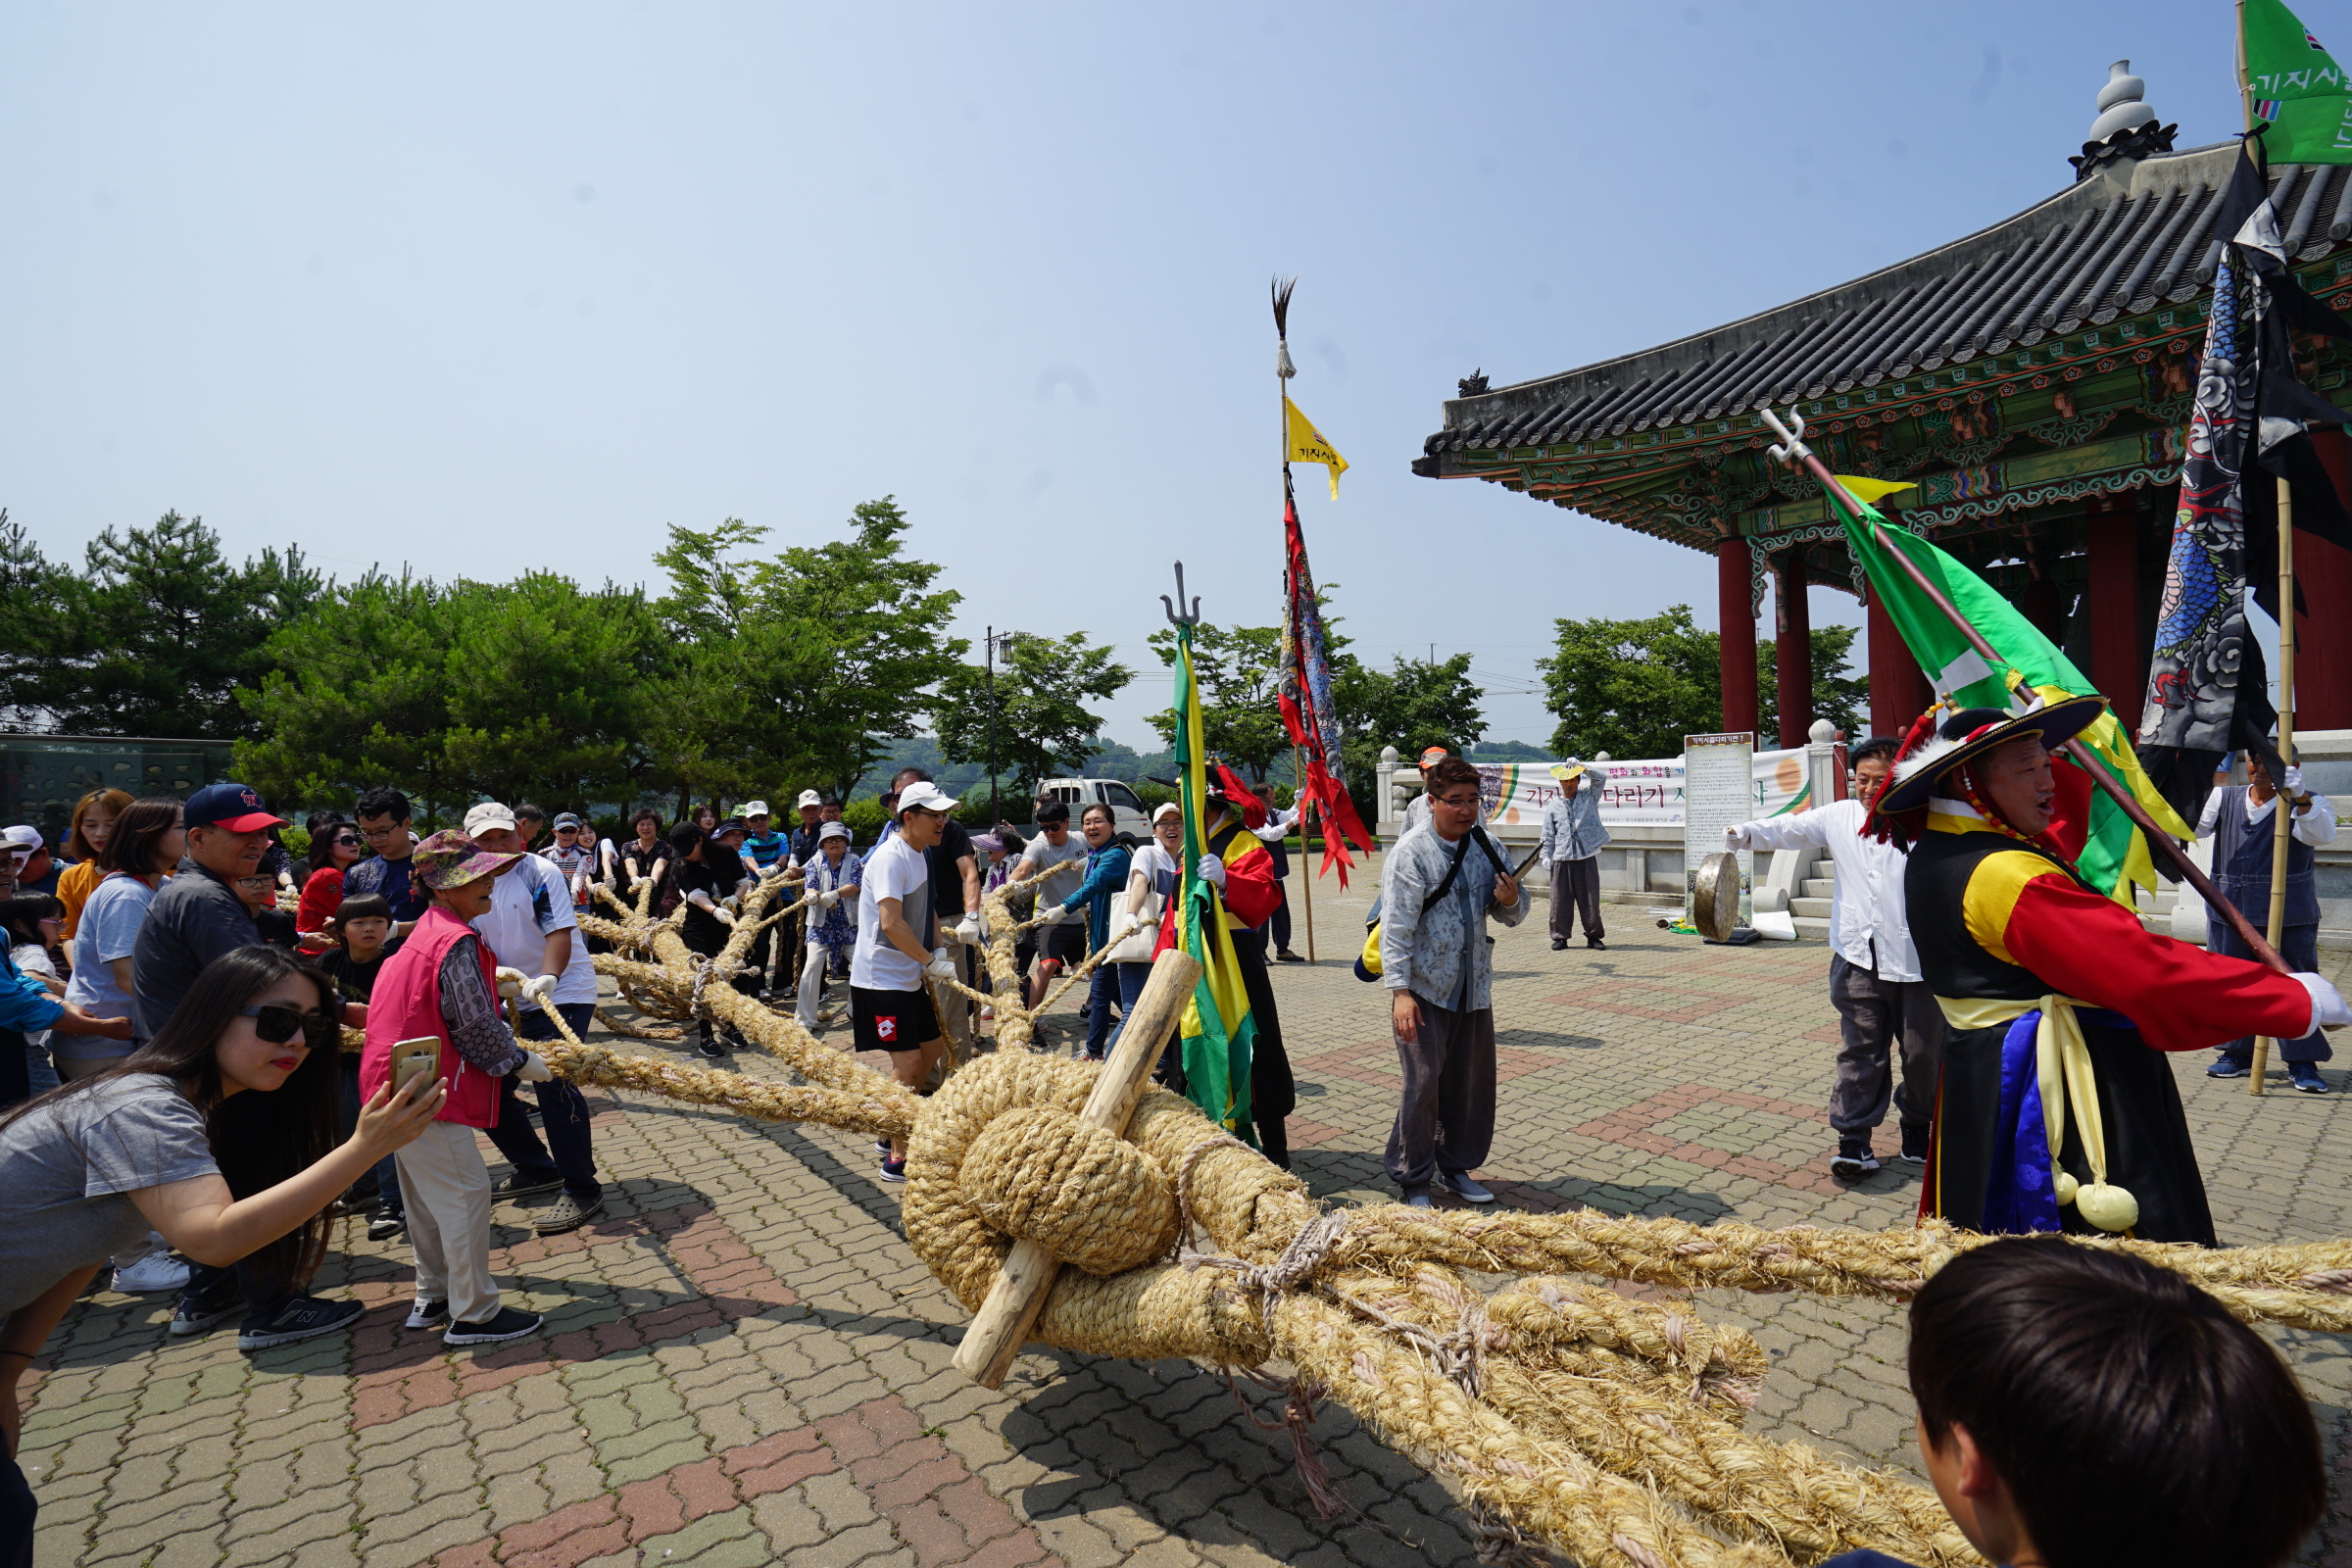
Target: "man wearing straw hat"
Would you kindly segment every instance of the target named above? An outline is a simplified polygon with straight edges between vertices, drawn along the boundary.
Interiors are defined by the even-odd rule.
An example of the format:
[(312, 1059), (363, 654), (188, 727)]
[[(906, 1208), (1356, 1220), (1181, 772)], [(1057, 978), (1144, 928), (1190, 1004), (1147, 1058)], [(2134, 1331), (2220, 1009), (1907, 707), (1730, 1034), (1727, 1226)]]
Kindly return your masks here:
[(1598, 853), (1610, 837), (1599, 816), (1599, 794), (1607, 775), (1572, 757), (1551, 768), (1560, 793), (1544, 807), (1539, 857), (1550, 869), (1550, 945), (1553, 952), (1565, 950), (1577, 917), (1581, 917), (1588, 949), (1605, 950), (1604, 933), (1599, 910)]
[(2072, 861), (2088, 818), (2090, 775), (2073, 763), (2054, 769), (2051, 754), (2096, 718), (2106, 700), (2094, 695), (2038, 704), (2021, 714), (1977, 708), (1952, 712), (1934, 733), (1920, 725), (1874, 807), (1873, 823), (1910, 853), (1904, 876), (1908, 920), (1922, 971), (1949, 1024), (1921, 1211), (1979, 1232), (2126, 1233), (2142, 1240), (2217, 1245), (2214, 1228), (2172, 1070), (2156, 1053), (2203, 1050), (2248, 1032), (2291, 1039), (2352, 1018), (2336, 989), (2316, 973), (2281, 974), (2145, 931), (2134, 910), (2087, 886)]

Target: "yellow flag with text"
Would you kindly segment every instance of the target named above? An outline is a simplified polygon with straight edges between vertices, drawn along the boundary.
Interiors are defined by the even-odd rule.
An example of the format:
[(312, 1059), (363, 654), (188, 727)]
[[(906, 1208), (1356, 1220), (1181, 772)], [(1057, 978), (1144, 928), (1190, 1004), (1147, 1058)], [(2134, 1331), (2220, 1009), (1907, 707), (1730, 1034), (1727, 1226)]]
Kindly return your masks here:
[(1284, 399), (1286, 419), (1285, 463), (1318, 463), (1327, 466), (1331, 497), (1337, 500), (1339, 477), (1349, 465), (1286, 395)]

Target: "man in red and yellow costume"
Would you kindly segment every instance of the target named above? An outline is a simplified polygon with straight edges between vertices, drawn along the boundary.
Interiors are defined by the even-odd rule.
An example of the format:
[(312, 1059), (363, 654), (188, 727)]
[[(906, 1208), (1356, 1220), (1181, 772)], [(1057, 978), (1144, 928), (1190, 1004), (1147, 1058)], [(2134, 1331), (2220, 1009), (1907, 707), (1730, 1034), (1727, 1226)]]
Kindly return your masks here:
[(2341, 996), (2318, 974), (2288, 975), (2146, 932), (2134, 911), (2085, 884), (2072, 860), (2087, 817), (2090, 778), (2071, 761), (2054, 767), (2051, 754), (2098, 715), (2105, 699), (2089, 696), (2043, 704), (2025, 713), (1963, 709), (1902, 760), (1875, 807), (1874, 821), (1906, 846), (1905, 899), (1924, 976), (1943, 1008), (1949, 1031), (1920, 1212), (1980, 1232), (2076, 1231), (2216, 1245), (2215, 1233), (2170, 1063), (2159, 1054), (2202, 1050), (2253, 1032), (2286, 1039), (2352, 1021)]

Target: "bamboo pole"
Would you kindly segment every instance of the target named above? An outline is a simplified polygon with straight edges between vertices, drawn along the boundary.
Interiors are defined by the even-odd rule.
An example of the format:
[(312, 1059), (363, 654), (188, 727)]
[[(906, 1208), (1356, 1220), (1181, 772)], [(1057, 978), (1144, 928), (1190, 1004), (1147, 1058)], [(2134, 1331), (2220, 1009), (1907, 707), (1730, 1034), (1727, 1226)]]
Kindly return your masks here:
[[(1166, 1039), (1179, 1022), (1201, 971), (1200, 964), (1182, 949), (1170, 949), (1154, 960), (1151, 977), (1078, 1117), (1082, 1125), (1123, 1135)], [(988, 1389), (999, 1389), (1042, 1310), (1061, 1266), (1044, 1247), (1026, 1239), (1015, 1242), (953, 1358), (956, 1367)]]
[[(2295, 646), (2292, 502), (2288, 480), (2277, 479), (2278, 547), (2279, 682), (2278, 755), (2282, 763), (2291, 763), (2293, 748)], [(2272, 780), (2275, 815), (2273, 859), (2266, 938), (2275, 949), (2281, 940), (2295, 801), (2283, 777)], [(2262, 1095), (2272, 1038), (2257, 1035), (2252, 1051), (2249, 1094)]]
[(1302, 799), (1304, 777), (1301, 751), (1293, 746), (1295, 787), (1299, 793), (1294, 799), (1301, 799), (1301, 808), (1297, 817), (1300, 840), (1299, 867), (1302, 892), (1301, 901), (1309, 963), (1317, 959), (1312, 903), (1314, 877), (1310, 842), (1313, 818), (1313, 801)]
[[(2274, 947), (2230, 901), (2221, 896), (2206, 873), (2195, 865), (2173, 837), (2151, 818), (2134, 797), (2079, 739), (2070, 739), (2062, 750), (2084, 769), (2096, 787), (2111, 798), (2143, 834), (2152, 848), (2170, 860), (2176, 872), (2224, 917), (2258, 961), (2283, 975), (2292, 972)], [(1886, 553), (1995, 670), (2013, 667), (1940, 589), (1902, 551), (1890, 550)], [(1840, 500), (1853, 517), (1863, 516), (1863, 506), (1770, 408), (1760, 411), (1763, 420), (1784, 438), (1788, 455), (1803, 464), (1809, 473)]]

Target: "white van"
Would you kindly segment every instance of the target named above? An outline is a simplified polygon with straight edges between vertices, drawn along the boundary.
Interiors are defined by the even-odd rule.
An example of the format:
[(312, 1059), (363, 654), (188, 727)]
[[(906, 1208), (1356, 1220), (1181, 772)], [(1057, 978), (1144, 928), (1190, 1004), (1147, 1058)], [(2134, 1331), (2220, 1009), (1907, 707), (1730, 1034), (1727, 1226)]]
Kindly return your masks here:
[(1069, 806), (1072, 831), (1077, 832), (1085, 807), (1102, 803), (1113, 808), (1115, 830), (1131, 833), (1140, 840), (1150, 837), (1149, 814), (1140, 799), (1126, 782), (1117, 779), (1064, 778), (1043, 781), (1037, 792), (1038, 801), (1058, 801)]

